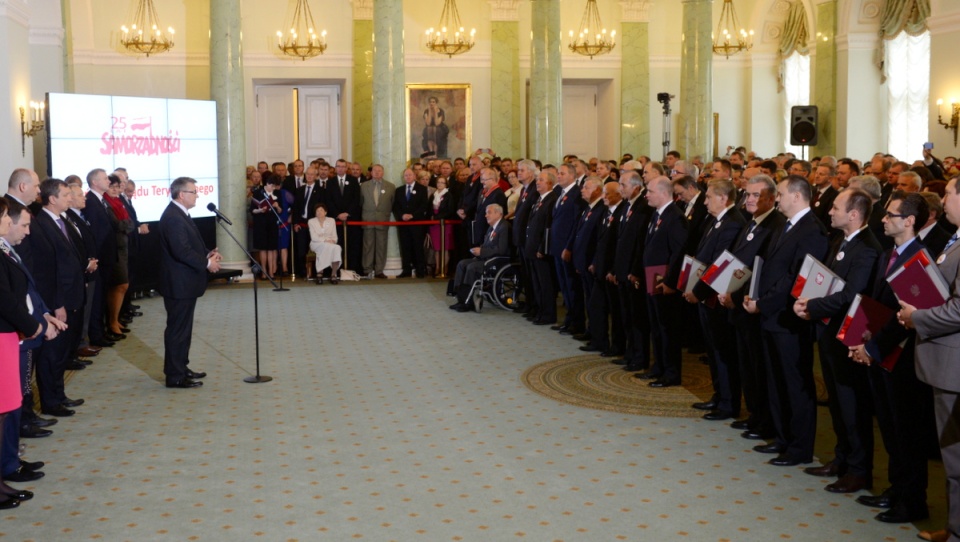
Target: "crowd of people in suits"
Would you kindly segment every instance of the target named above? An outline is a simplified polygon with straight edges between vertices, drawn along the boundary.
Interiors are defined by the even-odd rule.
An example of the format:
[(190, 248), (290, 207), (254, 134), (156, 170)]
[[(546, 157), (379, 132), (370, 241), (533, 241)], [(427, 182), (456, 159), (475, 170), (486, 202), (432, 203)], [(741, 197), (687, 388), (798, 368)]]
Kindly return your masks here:
[[(824, 489), (838, 494), (873, 489), (873, 419), (877, 422), (889, 460), (887, 488), (877, 494), (861, 494), (855, 502), (882, 510), (875, 519), (894, 524), (927, 519), (927, 460), (942, 453), (947, 477), (950, 508), (948, 529), (921, 533), (929, 541), (960, 535), (960, 458), (956, 436), (960, 368), (950, 350), (960, 346), (960, 245), (954, 245), (960, 223), (960, 190), (954, 158), (938, 160), (928, 152), (912, 166), (880, 153), (867, 163), (827, 156), (805, 161), (786, 154), (765, 161), (738, 150), (705, 166), (671, 151), (663, 162), (624, 157), (616, 173), (570, 156), (559, 167), (521, 159), (515, 171), (522, 188), (509, 220), (501, 220), (500, 207), (461, 197), (460, 216), (486, 216), (487, 233), (467, 240), (476, 257), (457, 268), (454, 310), (471, 311), (466, 295), (485, 257), (513, 254), (521, 269), (522, 292), (515, 310), (532, 322), (584, 342), (579, 349), (600, 354), (655, 389), (682, 383), (682, 349), (705, 353), (714, 389), (711, 399), (691, 405), (711, 421), (729, 420), (742, 438), (757, 441), (754, 451), (771, 455), (770, 465), (788, 467), (813, 463), (817, 401), (814, 368), (817, 347), (835, 439), (834, 457), (822, 465), (805, 467), (805, 474), (834, 478)], [(951, 297), (941, 306), (921, 311), (899, 300), (886, 280), (924, 248), (950, 286)], [(714, 291), (701, 276), (684, 277), (681, 268), (686, 255), (709, 266), (726, 251), (749, 268), (762, 260), (757, 279), (729, 291)], [(892, 315), (883, 327), (851, 348), (836, 338), (850, 306), (859, 294), (887, 307)], [(793, 287), (806, 257), (815, 258), (845, 282), (843, 288), (818, 298), (797, 297)], [(510, 222), (511, 248), (492, 242), (505, 228), (501, 222)], [(481, 183), (497, 176), (494, 169), (481, 169), (476, 176)], [(558, 295), (566, 312), (558, 319)]]
[[(65, 395), (65, 372), (85, 369), (101, 350), (125, 339), (134, 317), (142, 315), (130, 292), (131, 260), (137, 259), (138, 235), (149, 232), (148, 226), (139, 222), (131, 201), (135, 186), (122, 168), (109, 174), (101, 168), (86, 175), (87, 193), (79, 176), (40, 181), (36, 172), (26, 169), (16, 169), (10, 176), (5, 196), (0, 201), (0, 280), (0, 385), (4, 386), (0, 394), (0, 509), (13, 508), (34, 495), (28, 491), (13, 490), (6, 482), (33, 482), (43, 477), (43, 461), (28, 461), (21, 456), (20, 439), (48, 437), (59, 418), (72, 417), (85, 400)], [(39, 396), (33, 397), (34, 378)]]

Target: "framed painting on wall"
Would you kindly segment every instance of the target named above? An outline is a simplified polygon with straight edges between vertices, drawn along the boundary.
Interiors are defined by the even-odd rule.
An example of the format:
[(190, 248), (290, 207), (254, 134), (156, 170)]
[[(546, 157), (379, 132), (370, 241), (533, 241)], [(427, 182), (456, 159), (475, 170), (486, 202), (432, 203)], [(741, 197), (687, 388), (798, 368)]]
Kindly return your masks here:
[(438, 158), (453, 159), (459, 157), (467, 157), (470, 148), (471, 120), (471, 89), (469, 84), (407, 84), (406, 88), (407, 106), (407, 125), (410, 159), (419, 158), (424, 152), (435, 152)]

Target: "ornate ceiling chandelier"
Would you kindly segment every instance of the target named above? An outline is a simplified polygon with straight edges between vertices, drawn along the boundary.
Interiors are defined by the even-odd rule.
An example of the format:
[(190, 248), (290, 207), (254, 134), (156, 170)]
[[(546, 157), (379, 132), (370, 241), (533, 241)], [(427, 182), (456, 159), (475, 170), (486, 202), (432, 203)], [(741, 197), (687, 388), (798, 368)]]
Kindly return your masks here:
[(320, 55), (326, 50), (327, 46), (325, 39), (327, 34), (324, 29), (318, 36), (315, 31), (315, 26), (310, 8), (306, 0), (297, 0), (292, 21), (289, 26), (290, 30), (286, 35), (281, 31), (277, 31), (278, 48), (286, 55), (304, 60)]
[(573, 29), (569, 33), (571, 41), (569, 47), (571, 51), (592, 58), (598, 55), (609, 53), (615, 46), (615, 30), (608, 34), (601, 21), (596, 0), (588, 0), (580, 23), (579, 34), (575, 37)]
[(426, 46), (430, 51), (450, 57), (467, 52), (475, 46), (475, 29), (471, 29), (468, 35), (462, 25), (455, 0), (445, 0), (439, 23), (439, 32), (432, 27), (426, 31), (427, 41)]
[(168, 27), (165, 33), (160, 30), (161, 25), (154, 6), (153, 0), (139, 0), (133, 21), (130, 25), (122, 25), (121, 29), (123, 33), (119, 41), (126, 50), (134, 54), (142, 54), (148, 57), (152, 54), (156, 54), (165, 52), (172, 48), (174, 44), (172, 38), (174, 31), (172, 27)]
[(732, 0), (724, 0), (720, 19), (716, 32), (713, 37), (713, 51), (718, 54), (722, 54), (727, 58), (734, 54), (751, 49), (753, 44), (753, 30), (747, 31), (740, 26)]

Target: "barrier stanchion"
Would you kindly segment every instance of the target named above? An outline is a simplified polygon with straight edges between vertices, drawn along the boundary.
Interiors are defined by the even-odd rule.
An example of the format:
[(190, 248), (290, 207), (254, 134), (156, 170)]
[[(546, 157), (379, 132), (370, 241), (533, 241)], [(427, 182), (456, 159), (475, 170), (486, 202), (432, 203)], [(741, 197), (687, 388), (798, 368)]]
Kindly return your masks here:
[(439, 260), (437, 263), (437, 267), (438, 271), (437, 278), (444, 279), (442, 278), (447, 278), (446, 273), (446, 259), (445, 220), (440, 218), (440, 245)]
[(342, 269), (349, 269), (348, 254), (349, 254), (348, 247), (347, 221), (342, 222), (343, 231), (342, 235), (343, 235), (344, 242), (342, 258), (343, 262)]

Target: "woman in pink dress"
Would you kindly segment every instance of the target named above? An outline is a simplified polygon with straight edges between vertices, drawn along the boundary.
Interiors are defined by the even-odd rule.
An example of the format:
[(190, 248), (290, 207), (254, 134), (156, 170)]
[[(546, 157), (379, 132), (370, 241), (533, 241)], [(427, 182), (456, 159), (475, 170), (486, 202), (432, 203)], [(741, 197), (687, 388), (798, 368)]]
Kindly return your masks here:
[[(432, 197), (432, 220), (447, 220), (456, 219), (456, 202), (453, 194), (448, 187), (448, 179), (441, 176), (436, 181), (437, 185), (436, 190)], [(429, 233), (436, 260), (434, 262), (435, 277), (440, 274), (441, 225), (430, 225)], [(450, 252), (454, 247), (453, 230), (451, 225), (445, 224), (443, 228), (443, 269), (447, 271), (447, 265), (449, 261)]]

